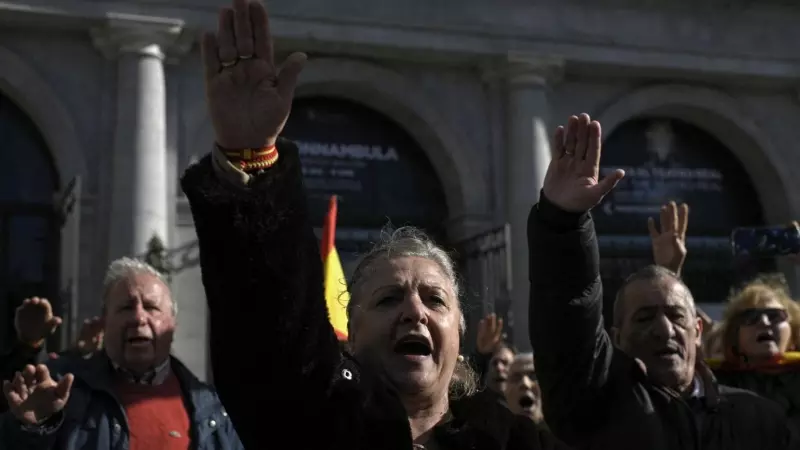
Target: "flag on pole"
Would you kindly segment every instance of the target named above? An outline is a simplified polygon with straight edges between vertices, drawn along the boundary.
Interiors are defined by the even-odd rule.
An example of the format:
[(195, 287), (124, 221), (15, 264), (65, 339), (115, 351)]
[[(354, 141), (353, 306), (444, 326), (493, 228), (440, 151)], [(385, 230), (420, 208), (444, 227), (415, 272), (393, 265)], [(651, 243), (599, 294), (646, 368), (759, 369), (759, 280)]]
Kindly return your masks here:
[(347, 340), (347, 319), (346, 308), (350, 298), (341, 262), (335, 246), (335, 232), (337, 217), (337, 196), (331, 196), (328, 211), (323, 228), (322, 239), (320, 247), (324, 273), (324, 288), (326, 304), (328, 309), (329, 319), (339, 340), (343, 341)]

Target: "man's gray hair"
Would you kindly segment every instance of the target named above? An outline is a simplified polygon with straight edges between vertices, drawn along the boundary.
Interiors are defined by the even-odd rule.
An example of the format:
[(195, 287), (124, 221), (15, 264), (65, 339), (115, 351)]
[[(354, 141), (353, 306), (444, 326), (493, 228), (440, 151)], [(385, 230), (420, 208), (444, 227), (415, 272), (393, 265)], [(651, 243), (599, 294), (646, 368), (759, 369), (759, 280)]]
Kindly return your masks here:
[(621, 327), (624, 320), (625, 314), (624, 293), (629, 285), (637, 281), (673, 280), (683, 287), (687, 294), (687, 304), (693, 317), (697, 316), (695, 303), (691, 292), (678, 274), (662, 266), (654, 265), (649, 265), (638, 270), (624, 280), (616, 295), (613, 307), (613, 325), (617, 328)]
[[(103, 304), (105, 304), (108, 295), (111, 289), (116, 283), (133, 275), (142, 274), (151, 275), (157, 278), (169, 289), (169, 285), (163, 274), (149, 264), (141, 260), (127, 257), (123, 257), (111, 262), (107, 268), (103, 283)], [(174, 298), (171, 298), (171, 307), (173, 315), (177, 317), (178, 309), (178, 305)]]

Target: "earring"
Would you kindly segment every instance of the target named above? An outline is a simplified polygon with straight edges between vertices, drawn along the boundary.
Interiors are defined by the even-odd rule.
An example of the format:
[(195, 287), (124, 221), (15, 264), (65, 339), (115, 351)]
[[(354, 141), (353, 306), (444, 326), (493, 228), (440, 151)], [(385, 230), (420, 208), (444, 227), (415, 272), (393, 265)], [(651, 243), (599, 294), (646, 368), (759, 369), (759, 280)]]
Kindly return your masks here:
[(458, 359), (459, 362), (463, 362), (464, 361), (464, 357), (463, 355), (459, 355), (457, 359)]

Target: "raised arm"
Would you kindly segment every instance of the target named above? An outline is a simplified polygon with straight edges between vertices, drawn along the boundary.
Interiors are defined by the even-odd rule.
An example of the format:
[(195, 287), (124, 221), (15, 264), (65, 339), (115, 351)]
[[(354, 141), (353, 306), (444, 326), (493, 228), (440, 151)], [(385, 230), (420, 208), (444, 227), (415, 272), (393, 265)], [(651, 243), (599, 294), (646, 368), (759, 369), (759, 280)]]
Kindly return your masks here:
[(479, 377), (479, 385), (485, 388), (489, 382), (490, 368), (494, 354), (503, 342), (503, 319), (497, 317), (496, 313), (491, 313), (479, 321), (476, 342), (476, 349), (472, 358), (472, 362)]
[(614, 353), (610, 338), (603, 327), (602, 310), (602, 288), (599, 271), (599, 257), (594, 225), (588, 211), (600, 201), (624, 175), (620, 170), (602, 180), (598, 180), (600, 151), (600, 124), (590, 121), (588, 114), (570, 118), (566, 130), (560, 126), (555, 133), (553, 159), (548, 169), (540, 202), (531, 212), (528, 224), (531, 294), (529, 314), (530, 335), (536, 357), (537, 373), (542, 389), (544, 414), (557, 436), (569, 444), (581, 443), (582, 437), (592, 432), (601, 410), (607, 407), (609, 399), (603, 398), (603, 390), (607, 383)]
[(648, 219), (648, 229), (651, 239), (654, 260), (655, 264), (666, 268), (680, 275), (687, 255), (686, 238), (688, 224), (689, 206), (684, 203), (679, 206), (673, 200), (660, 207), (660, 231), (656, 226), (655, 221), (652, 217)]
[[(199, 244), (202, 275), (210, 316), (211, 358), (215, 384), (221, 399), (248, 449), (248, 436), (257, 436), (264, 426), (263, 417), (252, 412), (266, 405), (287, 412), (298, 408), (307, 401), (322, 402), (339, 355), (338, 344), (328, 320), (323, 294), (322, 267), (317, 244), (307, 213), (296, 148), (289, 141), (279, 141), (280, 162), (246, 188), (230, 186), (214, 172), (212, 159), (207, 157), (188, 169), (183, 179), (183, 187), (190, 202)], [(268, 422), (275, 425), (279, 418)]]
[[(266, 12), (260, 3), (236, 0), (233, 8), (222, 9), (218, 34), (207, 34), (203, 42), (208, 102), (218, 144), (213, 153), (188, 169), (181, 182), (190, 203), (199, 242), (202, 276), (209, 308), (211, 358), (216, 388), (246, 449), (264, 447), (264, 436), (284, 432), (300, 421), (314, 421), (324, 408), (331, 377), (341, 357), (335, 336), (328, 320), (323, 294), (322, 262), (308, 215), (297, 148), (289, 141), (276, 139), (289, 114), (295, 82), (306, 56), (294, 53), (279, 70), (274, 66)], [(272, 152), (276, 145), (279, 160), (265, 161), (261, 168), (246, 168), (247, 156)], [(267, 420), (261, 412), (270, 410), (281, 411)]]

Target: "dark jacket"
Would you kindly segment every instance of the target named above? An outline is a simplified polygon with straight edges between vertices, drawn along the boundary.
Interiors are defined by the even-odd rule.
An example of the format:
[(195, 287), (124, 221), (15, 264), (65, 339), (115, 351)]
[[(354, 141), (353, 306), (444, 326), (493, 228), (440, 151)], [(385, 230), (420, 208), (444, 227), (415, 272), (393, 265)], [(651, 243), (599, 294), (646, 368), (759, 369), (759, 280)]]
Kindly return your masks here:
[[(217, 389), (247, 449), (269, 448), (276, 445), (297, 448), (408, 450), (413, 447), (407, 414), (397, 394), (372, 371), (363, 367), (354, 359), (341, 353), (328, 317), (323, 291), (322, 265), (317, 242), (308, 214), (297, 147), (288, 141), (279, 140), (280, 161), (245, 187), (229, 184), (216, 176), (209, 156), (187, 169), (181, 183), (190, 203), (199, 242), (201, 269), (210, 314), (211, 360)], [(437, 439), (447, 449), (471, 449), (552, 448), (547, 436), (515, 419), (491, 397), (479, 396), (450, 404), (454, 419), (436, 430)], [(265, 407), (273, 411), (268, 418), (259, 413)], [(268, 345), (245, 345), (260, 342)]]
[(589, 214), (570, 214), (559, 209), (542, 196), (541, 202), (530, 213), (528, 225), (531, 292), (530, 315), (530, 333), (536, 357), (536, 366), (543, 397), (544, 416), (554, 433), (568, 444), (581, 449), (717, 450), (780, 449), (798, 449), (785, 417), (775, 404), (748, 391), (718, 387), (706, 367), (705, 376), (707, 395), (701, 399), (686, 400), (675, 392), (650, 383), (641, 365), (613, 345), (602, 323), (602, 286), (599, 271), (599, 254), (593, 221)]
[(795, 363), (784, 367), (779, 367), (771, 371), (757, 369), (745, 370), (741, 368), (722, 366), (714, 367), (714, 372), (718, 380), (726, 385), (749, 390), (773, 401), (780, 406), (795, 429), (800, 433), (800, 364)]
[[(48, 357), (44, 346), (36, 348), (16, 341), (2, 354), (0, 354), (0, 382), (7, 380), (12, 380), (16, 372), (21, 371), (27, 364), (35, 365), (43, 363), (47, 361)], [(0, 399), (0, 415), (8, 410), (7, 402), (4, 395)]]
[[(123, 408), (117, 400), (112, 389), (113, 370), (105, 352), (98, 352), (88, 359), (70, 353), (51, 360), (47, 364), (55, 380), (68, 373), (74, 374), (75, 378), (67, 405), (63, 411), (48, 421), (38, 431), (25, 431), (9, 411), (0, 418), (0, 449), (52, 450), (125, 449), (128, 444), (127, 419)], [(201, 382), (177, 359), (172, 358), (171, 367), (180, 382), (191, 427), (192, 450), (244, 450), (226, 413), (212, 388)]]

